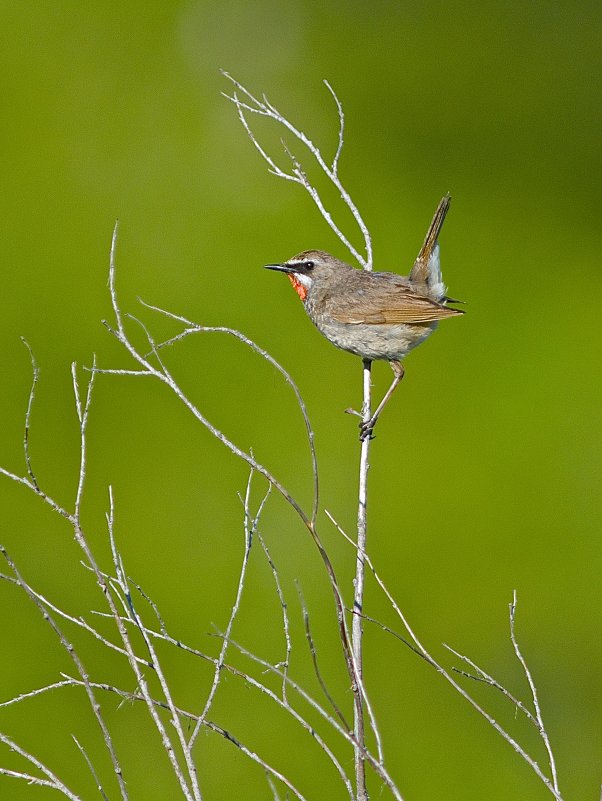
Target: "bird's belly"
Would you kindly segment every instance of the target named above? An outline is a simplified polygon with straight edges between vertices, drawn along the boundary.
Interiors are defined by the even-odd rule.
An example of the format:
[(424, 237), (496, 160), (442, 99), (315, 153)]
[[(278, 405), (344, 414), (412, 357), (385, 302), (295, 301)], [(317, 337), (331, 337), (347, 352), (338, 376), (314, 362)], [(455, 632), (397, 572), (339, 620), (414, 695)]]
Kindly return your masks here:
[(317, 327), (326, 338), (337, 347), (366, 359), (375, 360), (396, 360), (403, 359), (407, 353), (426, 339), (437, 326), (437, 322), (431, 322), (423, 324), (352, 324), (323, 319), (316, 322)]

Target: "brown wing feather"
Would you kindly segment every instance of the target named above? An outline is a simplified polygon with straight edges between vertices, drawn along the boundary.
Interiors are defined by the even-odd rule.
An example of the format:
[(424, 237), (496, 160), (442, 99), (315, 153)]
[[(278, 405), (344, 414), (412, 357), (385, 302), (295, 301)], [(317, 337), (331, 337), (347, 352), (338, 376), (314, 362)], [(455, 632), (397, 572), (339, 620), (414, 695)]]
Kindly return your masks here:
[[(330, 304), (329, 314), (340, 322), (355, 324), (367, 323), (372, 324), (395, 324), (402, 323), (417, 324), (435, 321), (465, 313), (462, 311), (449, 308), (418, 293), (409, 283), (407, 278), (393, 274), (384, 274), (374, 273), (366, 279), (369, 284), (362, 287), (357, 286), (355, 292), (344, 297), (338, 297), (336, 304)], [(381, 282), (379, 279), (381, 275), (388, 278)]]
[(365, 316), (363, 322), (378, 324), (393, 324), (402, 323), (417, 324), (435, 321), (464, 313), (464, 312), (440, 306), (434, 306), (430, 304), (423, 307), (413, 306), (406, 308), (386, 309), (378, 313)]

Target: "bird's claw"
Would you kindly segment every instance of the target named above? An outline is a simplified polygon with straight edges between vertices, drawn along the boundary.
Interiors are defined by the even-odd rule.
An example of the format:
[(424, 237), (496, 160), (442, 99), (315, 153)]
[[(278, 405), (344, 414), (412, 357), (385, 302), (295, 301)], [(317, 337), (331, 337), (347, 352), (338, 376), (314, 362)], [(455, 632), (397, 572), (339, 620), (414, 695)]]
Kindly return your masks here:
[(360, 441), (362, 442), (368, 439), (372, 440), (376, 437), (373, 434), (373, 429), (375, 425), (376, 421), (371, 418), (367, 421), (363, 421), (359, 424), (360, 432)]

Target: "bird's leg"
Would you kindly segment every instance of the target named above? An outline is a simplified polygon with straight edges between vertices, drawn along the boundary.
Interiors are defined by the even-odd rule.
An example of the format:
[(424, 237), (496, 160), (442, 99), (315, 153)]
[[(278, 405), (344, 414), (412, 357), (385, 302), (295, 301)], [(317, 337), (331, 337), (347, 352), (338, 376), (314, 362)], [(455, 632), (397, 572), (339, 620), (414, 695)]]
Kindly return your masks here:
[(360, 440), (364, 440), (367, 437), (371, 437), (373, 429), (376, 423), (378, 418), (391, 397), (396, 388), (403, 378), (405, 371), (403, 365), (398, 360), (391, 360), (390, 365), (394, 374), (393, 380), (389, 388), (377, 408), (368, 421), (360, 423)]

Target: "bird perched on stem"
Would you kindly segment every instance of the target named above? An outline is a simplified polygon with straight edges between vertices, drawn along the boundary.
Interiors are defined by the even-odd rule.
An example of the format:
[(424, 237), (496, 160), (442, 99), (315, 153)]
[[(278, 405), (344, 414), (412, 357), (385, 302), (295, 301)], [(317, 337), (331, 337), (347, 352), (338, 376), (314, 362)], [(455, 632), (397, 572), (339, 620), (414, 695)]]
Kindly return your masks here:
[(309, 316), (320, 332), (335, 346), (359, 356), (365, 361), (388, 360), (394, 372), (393, 381), (383, 399), (369, 419), (360, 424), (362, 440), (371, 435), (379, 416), (404, 375), (404, 368), (401, 362), (408, 352), (424, 341), (436, 328), (439, 320), (460, 315), (465, 312), (446, 306), (448, 302), (458, 302), (447, 296), (441, 273), (438, 237), (450, 204), (450, 196), (446, 195), (440, 202), (409, 276), (388, 272), (374, 272), (356, 269), (321, 250), (306, 250), (284, 263), (264, 265), (269, 269), (286, 273), (302, 301)]

